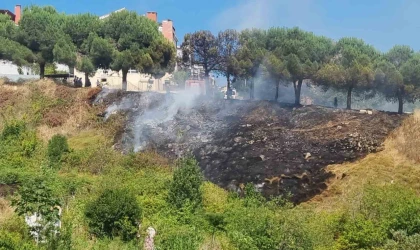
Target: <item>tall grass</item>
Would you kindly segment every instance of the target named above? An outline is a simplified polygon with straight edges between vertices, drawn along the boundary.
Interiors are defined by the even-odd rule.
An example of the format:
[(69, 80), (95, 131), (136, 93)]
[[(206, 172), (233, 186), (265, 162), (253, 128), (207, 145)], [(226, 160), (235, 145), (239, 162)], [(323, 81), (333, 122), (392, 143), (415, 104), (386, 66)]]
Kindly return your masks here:
[(390, 144), (392, 146), (409, 159), (415, 161), (416, 163), (420, 163), (420, 110), (416, 110), (413, 115), (408, 118), (403, 122), (402, 126), (393, 133), (391, 137)]

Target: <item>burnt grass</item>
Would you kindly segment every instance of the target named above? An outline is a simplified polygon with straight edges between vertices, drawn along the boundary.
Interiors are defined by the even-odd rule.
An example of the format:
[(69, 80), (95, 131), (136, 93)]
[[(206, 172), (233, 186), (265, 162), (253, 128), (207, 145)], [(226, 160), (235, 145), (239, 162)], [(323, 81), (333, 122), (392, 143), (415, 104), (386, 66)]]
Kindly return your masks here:
[[(151, 149), (172, 159), (191, 154), (197, 159), (206, 179), (226, 189), (241, 192), (244, 184), (253, 183), (267, 197), (286, 195), (295, 203), (307, 201), (327, 188), (327, 182), (333, 175), (325, 170), (328, 165), (358, 160), (369, 154), (382, 150), (384, 141), (391, 131), (400, 125), (405, 116), (387, 112), (373, 111), (373, 115), (362, 113), (358, 110), (346, 110), (315, 106), (294, 107), (290, 105), (265, 101), (216, 100), (200, 99), (188, 110), (180, 109), (174, 117), (168, 121), (157, 122), (154, 126), (142, 127), (142, 138), (147, 140), (147, 149)], [(116, 148), (126, 152), (133, 148), (134, 121), (144, 110), (156, 105), (156, 100), (162, 100), (165, 95), (130, 93), (123, 95), (134, 102), (133, 107), (124, 109), (128, 119), (124, 133)], [(146, 105), (139, 105), (144, 95), (152, 95), (156, 97)], [(117, 97), (113, 101), (120, 101), (121, 95), (111, 95)]]

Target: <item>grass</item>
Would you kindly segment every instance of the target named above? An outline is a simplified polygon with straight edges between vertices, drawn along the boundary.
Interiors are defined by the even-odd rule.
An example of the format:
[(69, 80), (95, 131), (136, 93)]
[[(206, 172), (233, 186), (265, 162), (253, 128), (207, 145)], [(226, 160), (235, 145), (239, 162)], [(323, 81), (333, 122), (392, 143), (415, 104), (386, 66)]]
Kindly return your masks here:
[(369, 155), (365, 158), (353, 163), (347, 163), (339, 165), (330, 165), (327, 170), (335, 174), (335, 177), (329, 180), (328, 189), (321, 194), (313, 198), (308, 204), (315, 206), (319, 210), (333, 210), (338, 207), (342, 207), (349, 206), (349, 200), (359, 199), (363, 194), (363, 190), (366, 185), (377, 185), (381, 186), (393, 184), (403, 186), (420, 194), (420, 111), (416, 111), (415, 113), (404, 121), (401, 127), (397, 128), (385, 142), (385, 149), (381, 152)]

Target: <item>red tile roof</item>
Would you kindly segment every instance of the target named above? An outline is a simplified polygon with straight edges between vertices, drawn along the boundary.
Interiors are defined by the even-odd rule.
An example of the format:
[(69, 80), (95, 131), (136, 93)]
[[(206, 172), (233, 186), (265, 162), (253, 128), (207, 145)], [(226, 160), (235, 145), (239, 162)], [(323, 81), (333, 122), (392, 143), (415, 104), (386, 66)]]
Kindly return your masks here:
[(6, 10), (0, 9), (0, 14), (5, 14), (10, 16), (13, 22), (15, 19), (15, 14), (8, 10)]

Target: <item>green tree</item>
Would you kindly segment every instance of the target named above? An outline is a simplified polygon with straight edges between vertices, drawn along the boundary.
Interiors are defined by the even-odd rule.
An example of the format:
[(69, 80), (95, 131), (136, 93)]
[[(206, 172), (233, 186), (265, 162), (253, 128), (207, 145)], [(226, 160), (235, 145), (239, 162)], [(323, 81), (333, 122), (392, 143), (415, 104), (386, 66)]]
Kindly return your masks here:
[(122, 237), (123, 240), (128, 241), (134, 239), (136, 235), (138, 226), (142, 212), (134, 194), (131, 193), (126, 190), (104, 190), (98, 198), (86, 206), (85, 215), (88, 221), (90, 232), (99, 237)]
[(163, 39), (162, 35), (160, 34), (156, 23), (134, 12), (122, 11), (110, 15), (104, 22), (103, 31), (106, 39), (110, 39), (115, 46), (115, 50), (113, 55), (114, 59), (111, 68), (117, 71), (122, 71), (123, 80), (122, 81), (123, 89), (127, 90), (127, 73), (130, 68), (135, 68), (140, 70), (141, 72), (159, 75), (164, 70), (170, 72), (174, 69), (169, 65), (175, 65), (175, 51), (173, 44), (167, 43)]
[[(239, 72), (239, 63), (237, 59), (237, 55), (239, 48), (239, 34), (234, 30), (229, 29), (219, 33), (217, 38), (218, 44), (218, 52), (220, 59), (219, 63), (217, 66), (217, 71), (221, 73), (222, 75), (226, 77), (227, 81), (227, 86), (228, 90), (231, 89), (231, 83), (232, 77), (236, 76)], [(227, 97), (229, 99), (232, 97), (228, 94)]]
[(80, 60), (78, 61), (77, 68), (79, 71), (84, 72), (85, 76), (85, 87), (90, 87), (91, 85), (89, 78), (89, 76), (94, 76), (96, 69), (91, 59), (87, 56), (82, 56)]
[(7, 38), (1, 37), (0, 38), (0, 59), (10, 61), (19, 66), (22, 66), (27, 65), (31, 63), (35, 60), (35, 58), (32, 52), (27, 48), (18, 43)]
[(276, 86), (275, 97), (275, 101), (277, 101), (279, 96), (279, 87), (281, 82), (283, 81), (287, 81), (290, 76), (290, 74), (287, 69), (287, 66), (285, 62), (281, 57), (281, 51), (277, 50), (273, 52), (268, 54), (264, 63), (267, 70), (270, 75), (274, 80), (274, 82)]
[(202, 201), (202, 194), (201, 187), (203, 180), (202, 174), (200, 169), (196, 160), (192, 158), (189, 158), (180, 160), (179, 166), (175, 171), (173, 176), (173, 180), (170, 185), (169, 190), (168, 198), (168, 202), (178, 209), (180, 209), (186, 206), (191, 206), (192, 208), (196, 208), (201, 205)]
[(325, 64), (317, 73), (317, 83), (322, 85), (325, 87), (331, 87), (339, 90), (343, 90), (347, 92), (347, 109), (351, 109), (352, 94), (354, 90), (359, 91), (363, 91), (373, 87), (374, 77), (374, 62), (378, 59), (379, 54), (374, 47), (367, 44), (362, 40), (354, 38), (343, 38), (339, 40), (334, 49), (334, 56), (329, 63)]
[(402, 115), (404, 102), (409, 102), (413, 103), (416, 99), (416, 91), (418, 91), (419, 83), (413, 78), (418, 72), (419, 68), (416, 69), (416, 63), (414, 51), (408, 46), (396, 45), (384, 55), (384, 59), (379, 62), (376, 68), (375, 81), (377, 87), (384, 95), (387, 101), (398, 102), (398, 113)]
[(208, 78), (209, 80), (210, 72), (216, 69), (220, 62), (220, 57), (218, 51), (218, 41), (216, 37), (209, 31), (195, 31), (197, 32), (186, 34), (184, 40), (181, 46), (183, 54), (183, 61), (185, 65), (191, 66), (195, 65), (202, 66), (203, 68), (206, 82), (207, 90), (210, 88)]
[[(72, 42), (77, 47), (78, 59), (76, 66), (77, 70), (83, 72), (85, 76), (85, 87), (91, 87), (89, 76), (93, 76), (97, 69), (101, 64), (105, 64), (109, 68), (112, 58), (113, 49), (111, 44), (106, 41), (108, 46), (105, 46), (106, 50), (104, 52), (102, 44), (97, 47), (98, 41), (101, 43), (103, 39), (98, 36), (102, 28), (100, 20), (97, 16), (88, 13), (86, 14), (70, 15), (66, 16), (63, 27), (63, 31), (71, 37)], [(99, 59), (98, 56), (98, 51), (99, 53)]]
[(185, 87), (185, 83), (189, 78), (191, 73), (185, 70), (179, 70), (175, 72), (174, 72), (172, 76), (172, 81), (174, 81), (177, 85), (178, 83), (179, 88), (184, 89)]
[[(100, 32), (101, 27), (101, 23), (98, 16), (93, 15), (89, 13), (82, 13), (84, 14), (71, 15), (67, 15), (64, 22), (63, 27), (63, 32), (71, 37), (71, 39), (74, 44), (78, 49), (82, 48), (82, 47), (86, 40), (90, 36), (91, 32), (96, 34)], [(88, 51), (83, 51), (87, 54)]]
[(70, 65), (74, 65), (75, 62), (74, 47), (71, 43), (69, 37), (64, 34), (62, 30), (62, 26), (64, 22), (64, 15), (59, 13), (52, 7), (49, 6), (45, 7), (31, 6), (24, 9), (21, 21), (19, 23), (19, 32), (17, 40), (32, 51), (40, 68), (40, 78), (44, 78), (45, 68), (45, 64), (54, 62), (63, 63)]
[(268, 30), (267, 49), (272, 52), (276, 51), (277, 56), (282, 58), (285, 63), (290, 76), (289, 79), (293, 85), (295, 93), (295, 105), (300, 105), (301, 88), (304, 80), (313, 81), (320, 66), (330, 58), (333, 46), (332, 40), (325, 37), (313, 35), (313, 33), (304, 31), (298, 28), (289, 29), (281, 28), (273, 28)]
[(236, 55), (238, 61), (239, 67), (237, 74), (238, 78), (242, 79), (249, 82), (250, 99), (254, 99), (254, 80), (257, 76), (260, 71), (263, 65), (264, 59), (266, 55), (266, 44), (267, 36), (266, 31), (258, 29), (254, 29), (250, 30), (245, 30), (240, 33), (239, 39), (240, 47)]
[(59, 219), (59, 209), (60, 203), (58, 199), (54, 197), (52, 190), (43, 178), (38, 177), (25, 183), (18, 191), (18, 197), (12, 201), (12, 205), (16, 208), (17, 213), (22, 216), (36, 216), (36, 223), (30, 229), (32, 233), (37, 236), (37, 242), (44, 240), (55, 226), (54, 225)]

